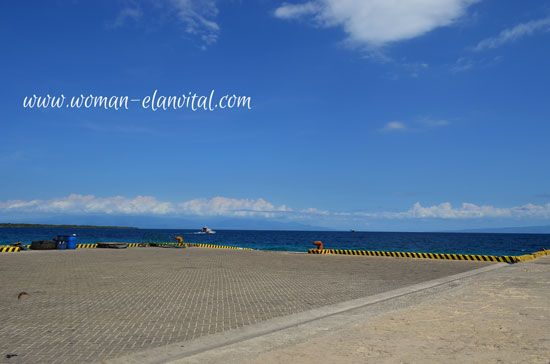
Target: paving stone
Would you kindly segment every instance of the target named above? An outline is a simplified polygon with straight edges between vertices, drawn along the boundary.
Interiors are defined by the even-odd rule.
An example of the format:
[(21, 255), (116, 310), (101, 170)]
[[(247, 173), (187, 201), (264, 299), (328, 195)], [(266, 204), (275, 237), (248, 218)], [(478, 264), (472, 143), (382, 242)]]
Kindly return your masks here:
[[(480, 267), (486, 263), (463, 261), (439, 261), (347, 256), (328, 256), (258, 251), (239, 251), (193, 248), (183, 250), (155, 248), (121, 250), (36, 251), (0, 255), (0, 302), (1, 306), (0, 345), (0, 363), (31, 363), (96, 362), (108, 357), (114, 357), (149, 348), (193, 339), (202, 336), (253, 324), (273, 318), (370, 295)], [(31, 296), (25, 300), (18, 300), (17, 296), (23, 290)], [(7, 360), (8, 353), (19, 355)]]

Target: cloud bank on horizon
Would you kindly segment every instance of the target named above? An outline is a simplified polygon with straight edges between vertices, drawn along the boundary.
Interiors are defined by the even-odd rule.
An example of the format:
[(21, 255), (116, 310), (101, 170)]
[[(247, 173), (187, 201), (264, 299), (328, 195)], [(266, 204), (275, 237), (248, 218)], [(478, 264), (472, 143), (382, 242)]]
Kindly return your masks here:
[(226, 217), (250, 217), (267, 219), (282, 218), (292, 221), (304, 221), (321, 217), (326, 220), (337, 220), (350, 218), (355, 220), (382, 219), (396, 220), (403, 219), (473, 219), (496, 218), (531, 218), (546, 219), (550, 218), (550, 203), (544, 204), (535, 204), (529, 203), (524, 205), (511, 207), (497, 207), (489, 205), (479, 205), (471, 203), (462, 203), (458, 208), (447, 202), (430, 206), (424, 206), (417, 201), (409, 210), (397, 212), (333, 212), (314, 208), (294, 209), (285, 205), (276, 205), (264, 199), (237, 199), (218, 196), (210, 199), (194, 199), (182, 202), (161, 201), (151, 196), (138, 196), (130, 198), (121, 196), (105, 197), (99, 197), (92, 195), (71, 194), (65, 197), (46, 200), (14, 200), (0, 201), (0, 213), (16, 213), (59, 214), (97, 214), (120, 215), (171, 216)]

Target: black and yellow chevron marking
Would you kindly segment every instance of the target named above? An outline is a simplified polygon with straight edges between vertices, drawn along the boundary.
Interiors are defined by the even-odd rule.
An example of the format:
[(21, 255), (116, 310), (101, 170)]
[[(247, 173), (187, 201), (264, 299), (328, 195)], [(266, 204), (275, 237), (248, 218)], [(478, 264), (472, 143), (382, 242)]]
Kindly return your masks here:
[(17, 252), (21, 251), (20, 247), (10, 246), (0, 246), (0, 253), (4, 253)]
[(149, 243), (146, 245), (152, 246), (149, 244), (154, 244), (154, 246), (186, 246), (186, 244), (184, 243), (165, 242), (163, 242), (165, 243), (160, 242), (162, 243)]
[(139, 247), (145, 247), (148, 245), (144, 243), (129, 243), (127, 244), (128, 248)]
[[(78, 249), (87, 248), (97, 248), (97, 245), (99, 244), (78, 244), (77, 247)], [(145, 247), (148, 245), (144, 243), (127, 243), (127, 247), (129, 248), (140, 247)]]
[(245, 248), (233, 246), (218, 245), (212, 244), (189, 243), (188, 243), (187, 244), (188, 246), (193, 247), (210, 248), (223, 249), (242, 250), (254, 250), (251, 248)]
[(482, 261), (489, 262), (500, 262), (512, 264), (531, 260), (544, 255), (550, 255), (550, 251), (547, 250), (530, 254), (518, 256), (501, 256), (479, 255), (457, 254), (433, 253), (403, 252), (379, 251), (353, 250), (331, 249), (309, 249), (307, 253), (314, 254), (337, 254), (350, 255), (371, 256), (386, 257), (409, 258), (437, 259), (456, 260)]
[(518, 257), (522, 263), (523, 262), (533, 260), (538, 258), (544, 256), (550, 255), (550, 250), (540, 250), (542, 251), (535, 252), (531, 254), (521, 255), (523, 256), (518, 256)]
[(77, 249), (82, 249), (87, 248), (85, 249), (92, 248), (97, 248), (97, 245), (99, 244), (77, 244)]
[(534, 258), (534, 259), (539, 257), (544, 256), (550, 255), (550, 250), (542, 250), (531, 254)]

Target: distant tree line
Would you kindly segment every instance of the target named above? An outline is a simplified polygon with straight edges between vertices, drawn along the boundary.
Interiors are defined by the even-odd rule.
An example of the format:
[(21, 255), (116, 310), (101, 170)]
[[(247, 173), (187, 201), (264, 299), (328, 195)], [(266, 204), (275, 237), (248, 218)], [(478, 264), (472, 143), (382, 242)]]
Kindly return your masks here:
[(118, 226), (106, 226), (84, 225), (66, 225), (44, 224), (40, 224), (18, 223), (0, 223), (0, 228), (64, 228), (87, 229), (93, 228), (116, 229), (138, 229), (134, 227)]

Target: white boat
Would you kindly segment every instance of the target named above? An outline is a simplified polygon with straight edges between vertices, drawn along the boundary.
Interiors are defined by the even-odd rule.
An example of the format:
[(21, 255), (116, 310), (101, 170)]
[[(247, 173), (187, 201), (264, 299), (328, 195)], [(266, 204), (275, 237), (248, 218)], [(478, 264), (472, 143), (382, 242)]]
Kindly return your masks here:
[(198, 234), (215, 234), (216, 232), (209, 228), (205, 226), (205, 227), (202, 228), (201, 231), (195, 233)]

